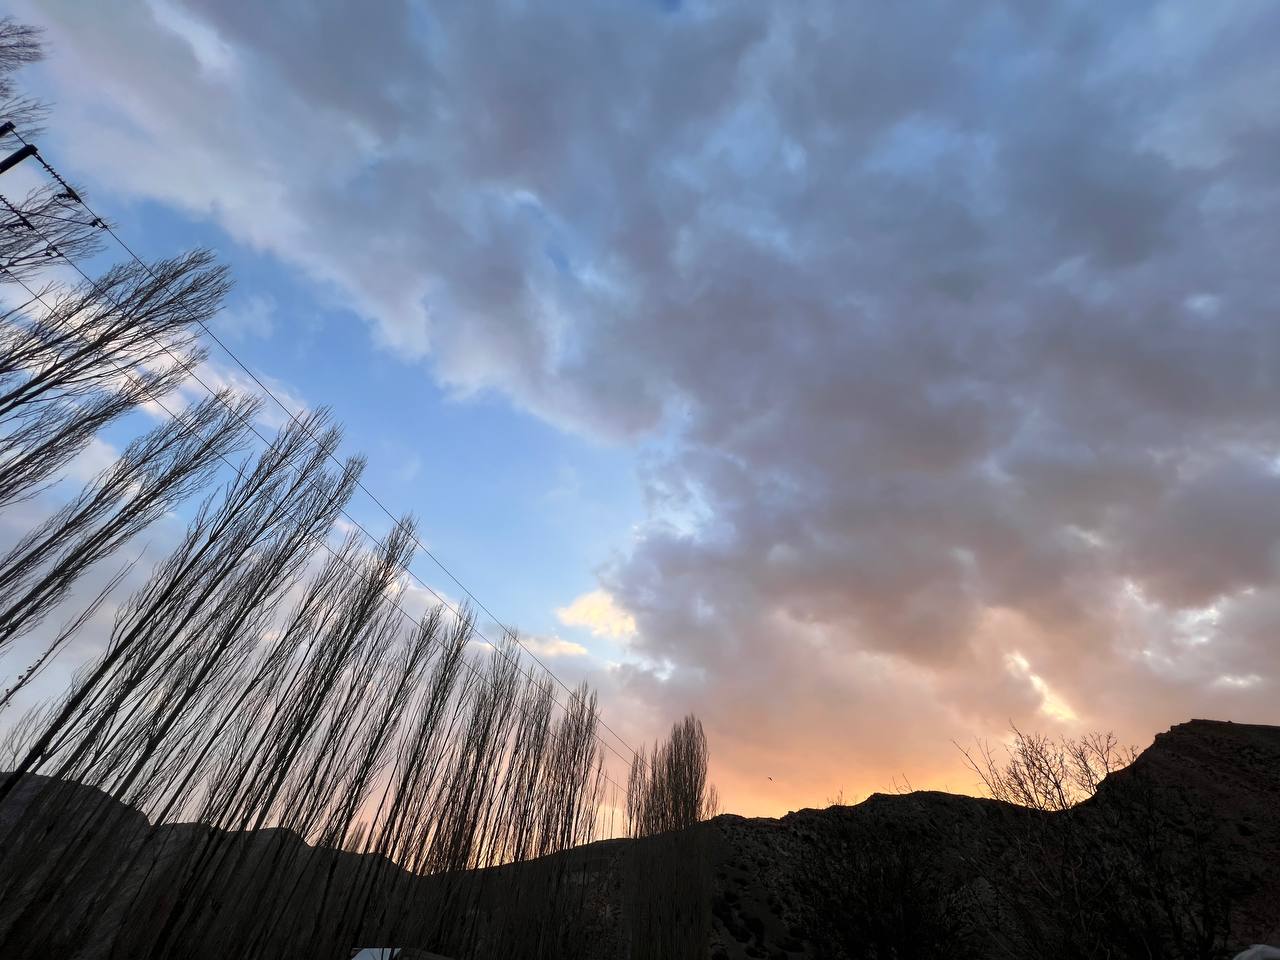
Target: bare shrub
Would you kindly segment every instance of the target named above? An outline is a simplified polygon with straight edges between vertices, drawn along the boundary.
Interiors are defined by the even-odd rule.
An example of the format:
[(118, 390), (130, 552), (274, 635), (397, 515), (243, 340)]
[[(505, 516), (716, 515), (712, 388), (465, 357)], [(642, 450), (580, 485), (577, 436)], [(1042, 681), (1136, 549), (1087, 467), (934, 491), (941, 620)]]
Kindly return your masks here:
[(962, 753), (993, 799), (1034, 810), (1013, 838), (1012, 859), (988, 879), (999, 895), (997, 916), (991, 918), (1007, 955), (1019, 957), (1034, 954), (1066, 957), (1155, 956), (1191, 960), (1215, 960), (1222, 955), (1231, 929), (1231, 886), (1205, 832), (1213, 821), (1210, 810), (1193, 810), (1181, 790), (1156, 785), (1137, 767), (1111, 788), (1106, 806), (1086, 804), (1108, 777), (1134, 763), (1138, 750), (1121, 745), (1111, 733), (1091, 733), (1072, 739), (1023, 732), (1016, 729), (1003, 761), (986, 743)]
[(1113, 733), (1092, 732), (1076, 738), (1060, 737), (1056, 739), (1037, 733), (1025, 733), (1013, 726), (1013, 742), (1005, 747), (1005, 758), (1000, 758), (987, 742), (978, 742), (972, 751), (959, 747), (969, 767), (981, 780), (989, 796), (994, 799), (1042, 811), (1064, 811), (1092, 795), (1106, 776), (1131, 764), (1139, 752), (1136, 747), (1121, 745)]

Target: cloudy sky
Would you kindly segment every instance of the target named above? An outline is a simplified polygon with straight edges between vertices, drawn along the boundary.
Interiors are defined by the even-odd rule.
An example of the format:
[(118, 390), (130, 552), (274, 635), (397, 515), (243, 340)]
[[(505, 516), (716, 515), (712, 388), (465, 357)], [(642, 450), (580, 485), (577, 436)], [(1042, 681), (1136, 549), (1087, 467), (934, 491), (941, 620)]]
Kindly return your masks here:
[[(1279, 6), (1269, 2), (750, 3), (733, 0), (364, 3), (221, 0), (22, 1), (12, 12), (45, 28), (51, 57), (28, 74), (28, 87), (56, 104), (42, 148), (150, 256), (205, 242), (235, 267), (238, 287), (218, 325), (238, 353), (301, 404), (329, 403), (371, 462), (368, 484), (387, 502), (421, 517), (426, 542), (497, 615), (520, 628), (566, 679), (589, 675), (601, 690), (606, 721), (637, 744), (692, 708), (704, 718), (726, 807), (766, 815), (893, 785), (971, 787), (952, 742), (1023, 725), (1053, 733), (1107, 727), (1138, 743), (1192, 715), (1277, 723), (1280, 675), (1280, 234)], [(427, 562), (421, 575), (458, 595)], [(356, 512), (385, 529), (373, 505)]]

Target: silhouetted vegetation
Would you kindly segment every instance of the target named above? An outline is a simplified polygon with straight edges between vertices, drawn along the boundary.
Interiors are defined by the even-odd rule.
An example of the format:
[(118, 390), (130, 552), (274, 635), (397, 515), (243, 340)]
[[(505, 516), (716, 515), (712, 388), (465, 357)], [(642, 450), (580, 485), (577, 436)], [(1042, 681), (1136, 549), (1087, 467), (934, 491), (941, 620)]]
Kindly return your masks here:
[(1175, 785), (1156, 783), (1137, 770), (1110, 786), (1107, 805), (1089, 803), (1109, 776), (1133, 765), (1138, 749), (1121, 745), (1110, 732), (1055, 739), (1015, 729), (1003, 761), (985, 744), (963, 755), (994, 799), (1034, 810), (1041, 815), (1026, 818), (1013, 838), (1015, 854), (1008, 869), (991, 875), (1011, 933), (1004, 945), (1008, 956), (1024, 956), (1027, 949), (1057, 957), (1144, 956), (1207, 960), (1225, 955), (1231, 928), (1232, 885), (1210, 838), (1215, 811), (1200, 807)]
[(686, 828), (718, 814), (718, 798), (714, 785), (707, 785), (708, 753), (706, 739), (701, 722), (690, 714), (673, 726), (668, 738), (663, 744), (656, 744), (647, 756), (642, 752), (634, 757), (628, 781), (627, 813), (631, 837), (645, 837)]
[[(258, 402), (225, 392), (196, 403), (142, 435), (80, 492), (27, 532), (0, 560), (0, 655), (66, 606), (86, 572), (116, 554), (154, 521), (201, 494), (179, 543), (115, 612), (114, 624), (65, 692), (14, 717), (0, 746), (0, 953), (7, 957), (344, 957), (357, 942), (429, 945), (457, 956), (568, 957), (578, 951), (586, 885), (561, 853), (595, 837), (604, 785), (596, 697), (583, 685), (559, 706), (550, 679), (526, 675), (512, 641), (486, 656), (472, 651), (473, 619), (434, 608), (415, 620), (400, 607), (416, 539), (412, 519), (401, 519), (375, 549), (333, 534), (364, 467), (359, 457), (337, 463), (341, 434), (323, 410), (297, 417), (256, 457), (243, 455)], [(45, 284), (0, 317), (0, 510), (25, 504), (54, 484), (103, 427), (173, 391), (204, 356), (196, 331), (219, 307), (229, 286), (225, 269), (199, 251), (146, 266), (130, 262), (74, 288)], [(3, 279), (15, 290), (51, 261), (96, 251), (101, 226), (62, 215), (74, 197), (60, 180), (12, 206), (0, 232)], [(5, 685), (1, 712), (86, 628), (130, 569), (127, 563), (66, 619)], [(0, 96), (14, 124), (28, 123), (39, 106), (14, 96), (9, 74), (40, 56), (38, 33), (0, 19)], [(518, 873), (509, 864), (539, 861)]]
[(206, 319), (218, 308), (228, 288), (226, 274), (204, 250), (144, 267), (136, 263), (111, 269), (100, 281), (68, 290), (45, 290), (37, 302), (0, 317), (0, 441), (8, 454), (0, 464), (0, 507), (27, 497), (82, 450), (100, 429), (146, 401), (155, 401), (172, 390), (204, 355), (196, 343), (197, 319)]
[(19, 94), (14, 83), (14, 75), (19, 69), (42, 59), (44, 54), (40, 31), (11, 17), (0, 17), (0, 118), (37, 133), (46, 113), (44, 105), (37, 101)]
[(1112, 732), (1091, 732), (1075, 738), (1061, 737), (1054, 739), (1039, 733), (1025, 733), (1014, 726), (1012, 743), (1006, 747), (1003, 760), (986, 742), (979, 742), (972, 751), (960, 747), (967, 765), (979, 778), (991, 799), (1042, 811), (1066, 811), (1094, 795), (1104, 779), (1111, 774), (1130, 765), (1140, 753), (1136, 747), (1121, 744)]

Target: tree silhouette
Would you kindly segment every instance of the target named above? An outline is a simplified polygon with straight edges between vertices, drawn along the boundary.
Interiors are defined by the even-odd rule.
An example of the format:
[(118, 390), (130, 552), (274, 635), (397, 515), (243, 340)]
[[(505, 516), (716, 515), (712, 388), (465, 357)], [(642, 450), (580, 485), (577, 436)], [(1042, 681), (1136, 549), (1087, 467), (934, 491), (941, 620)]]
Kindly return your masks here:
[(632, 837), (643, 837), (683, 829), (718, 814), (718, 797), (714, 785), (707, 785), (708, 748), (701, 722), (691, 714), (674, 725), (667, 740), (659, 746), (656, 742), (650, 755), (638, 754), (633, 761), (628, 782), (628, 818)]

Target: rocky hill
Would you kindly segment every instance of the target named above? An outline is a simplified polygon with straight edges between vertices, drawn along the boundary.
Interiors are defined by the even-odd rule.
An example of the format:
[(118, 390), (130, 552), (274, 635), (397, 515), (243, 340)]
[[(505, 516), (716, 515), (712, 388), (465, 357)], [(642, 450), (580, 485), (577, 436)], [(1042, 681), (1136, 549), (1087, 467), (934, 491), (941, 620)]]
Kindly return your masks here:
[[(795, 812), (777, 820), (721, 816), (690, 831), (637, 841), (602, 841), (553, 858), (469, 875), (466, 917), (478, 957), (770, 959), (885, 958), (1227, 957), (1250, 942), (1280, 942), (1280, 728), (1195, 720), (1162, 733), (1132, 766), (1106, 779), (1094, 798), (1066, 813), (1046, 814), (993, 801), (933, 792), (873, 796), (861, 804)], [(9, 876), (0, 909), (0, 956), (102, 957), (120, 925), (130, 927), (115, 955), (137, 955), (181, 897), (173, 878), (178, 867), (212, 846), (224, 870), (200, 891), (202, 930), (185, 948), (189, 956), (346, 956), (353, 943), (327, 943), (324, 925), (359, 879), (376, 876), (365, 909), (380, 921), (359, 936), (460, 955), (457, 944), (423, 918), (457, 912), (458, 879), (418, 878), (349, 853), (312, 848), (280, 830), (226, 836), (196, 825), (151, 826), (135, 812), (88, 788), (31, 779), (0, 810), (0, 832), (76, 866), (59, 902), (23, 900), (24, 883)], [(243, 918), (266, 915), (255, 927)]]
[(1093, 799), (1067, 813), (1043, 814), (987, 800), (928, 792), (873, 796), (858, 806), (799, 811), (777, 820), (722, 817), (707, 826), (707, 888), (711, 903), (710, 954), (713, 958), (1095, 956), (1216, 957), (1252, 942), (1280, 942), (1280, 727), (1195, 720), (1164, 732), (1130, 767), (1106, 779)]
[(709, 957), (713, 960), (827, 958), (966, 958), (1151, 957), (1205, 960), (1230, 956), (1252, 942), (1280, 942), (1280, 727), (1193, 720), (1164, 733), (1129, 767), (1105, 779), (1094, 798), (1066, 813), (1046, 814), (990, 800), (932, 792), (874, 795), (858, 805), (802, 810), (777, 819), (722, 816), (682, 835), (599, 845), (574, 853), (591, 858), (598, 925), (593, 957)]

